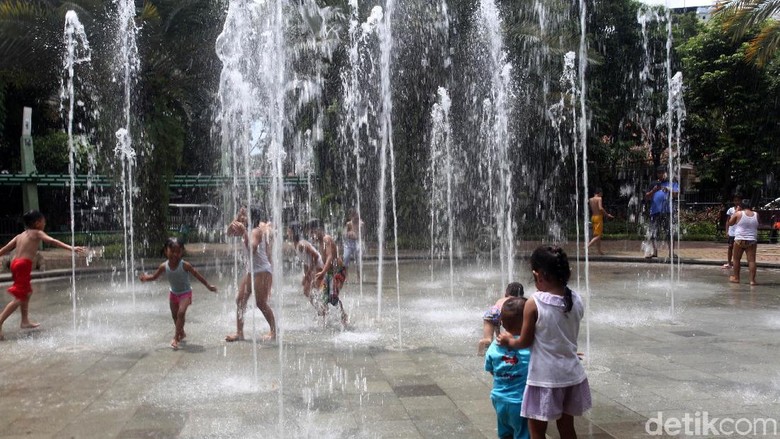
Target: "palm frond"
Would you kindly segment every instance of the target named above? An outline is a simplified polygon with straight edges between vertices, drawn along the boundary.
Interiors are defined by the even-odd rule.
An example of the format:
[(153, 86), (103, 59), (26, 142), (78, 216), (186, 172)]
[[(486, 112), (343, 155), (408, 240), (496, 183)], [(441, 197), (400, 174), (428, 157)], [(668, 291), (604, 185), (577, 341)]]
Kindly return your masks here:
[(156, 5), (155, 5), (149, 1), (146, 1), (141, 11), (141, 13), (138, 17), (139, 20), (143, 22), (160, 20), (160, 14)]
[(746, 51), (746, 56), (749, 61), (753, 61), (759, 66), (763, 66), (773, 59), (780, 48), (780, 22), (776, 21), (771, 21), (762, 28), (760, 32), (750, 43)]

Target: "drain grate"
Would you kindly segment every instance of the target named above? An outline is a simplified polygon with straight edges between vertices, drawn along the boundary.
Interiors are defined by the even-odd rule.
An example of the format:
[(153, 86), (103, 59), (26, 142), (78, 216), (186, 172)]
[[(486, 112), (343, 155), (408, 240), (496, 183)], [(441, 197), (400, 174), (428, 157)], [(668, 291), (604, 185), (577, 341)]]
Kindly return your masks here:
[(394, 393), (399, 397), (410, 397), (433, 396), (445, 395), (445, 393), (437, 384), (421, 384), (417, 385), (402, 385), (393, 387)]
[(684, 337), (700, 337), (713, 336), (716, 334), (712, 334), (704, 331), (698, 330), (687, 330), (685, 331), (671, 331), (672, 334), (678, 335)]

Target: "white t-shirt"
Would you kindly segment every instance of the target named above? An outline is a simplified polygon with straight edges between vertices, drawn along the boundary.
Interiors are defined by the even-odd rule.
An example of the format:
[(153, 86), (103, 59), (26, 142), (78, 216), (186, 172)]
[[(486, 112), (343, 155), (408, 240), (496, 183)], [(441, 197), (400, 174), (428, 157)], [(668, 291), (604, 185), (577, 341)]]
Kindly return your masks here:
[[(736, 212), (736, 208), (733, 206), (726, 211), (727, 221)], [(730, 237), (734, 237), (735, 235), (734, 229), (734, 225), (732, 225), (728, 227), (728, 236)]]

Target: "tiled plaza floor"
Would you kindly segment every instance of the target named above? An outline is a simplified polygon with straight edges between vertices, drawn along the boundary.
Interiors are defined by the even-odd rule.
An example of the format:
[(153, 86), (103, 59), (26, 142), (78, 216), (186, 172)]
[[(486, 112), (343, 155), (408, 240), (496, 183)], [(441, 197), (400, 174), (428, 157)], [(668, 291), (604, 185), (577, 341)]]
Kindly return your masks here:
[[(123, 272), (77, 276), (75, 306), (69, 278), (35, 280), (30, 316), (43, 324), (39, 331), (19, 330), (17, 313), (3, 327), (7, 340), (0, 344), (0, 438), (376, 438), (495, 438), (495, 415), (489, 399), (491, 380), (476, 352), (481, 312), (501, 294), (500, 274), (473, 263), (457, 263), (451, 288), (448, 266), (431, 268), (424, 259), (401, 262), (400, 287), (396, 290), (394, 266), (385, 265), (382, 296), (378, 296), (376, 264), (368, 262), (363, 285), (348, 282), (343, 296), (352, 324), (343, 332), (334, 317), (322, 324), (297, 288), (298, 276), (278, 281), (272, 302), (282, 331), (281, 342), (255, 345), (252, 341), (229, 344), (222, 340), (233, 328), (234, 315), (232, 258), (209, 256), (207, 247), (190, 246), (193, 260), (204, 265), (203, 273), (221, 289), (216, 295), (197, 285), (187, 324), (188, 340), (179, 352), (168, 348), (173, 329), (167, 302), (165, 281), (126, 287)], [(683, 264), (679, 272), (664, 264), (648, 264), (634, 245), (607, 241), (604, 248), (611, 257), (590, 263), (588, 293), (582, 276), (571, 284), (587, 295), (589, 307), (580, 335), (595, 407), (577, 422), (579, 438), (647, 438), (666, 422), (708, 419), (732, 419), (743, 432), (753, 420), (780, 420), (780, 322), (780, 269), (759, 268), (759, 286), (728, 284), (725, 271), (713, 265)], [(725, 250), (722, 243), (697, 247), (700, 262), (716, 264)], [(261, 335), (268, 329), (259, 311), (248, 315), (247, 332)], [(517, 278), (531, 290), (530, 276), (523, 262), (517, 261)], [(740, 437), (776, 437), (769, 422), (770, 436), (754, 430)], [(693, 258), (684, 243), (678, 254), (685, 261)], [(761, 257), (771, 257), (768, 244)]]

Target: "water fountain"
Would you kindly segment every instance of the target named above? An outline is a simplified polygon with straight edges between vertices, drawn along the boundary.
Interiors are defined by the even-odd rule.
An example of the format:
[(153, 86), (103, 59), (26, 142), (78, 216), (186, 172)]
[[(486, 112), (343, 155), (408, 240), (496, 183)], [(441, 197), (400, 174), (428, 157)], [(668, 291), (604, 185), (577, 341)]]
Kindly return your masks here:
[(115, 80), (122, 87), (123, 103), (123, 111), (122, 126), (116, 130), (116, 142), (115, 153), (119, 158), (121, 169), (122, 219), (124, 234), (124, 245), (123, 249), (126, 286), (135, 284), (134, 222), (133, 217), (134, 198), (135, 192), (134, 174), (136, 154), (133, 143), (132, 95), (137, 73), (140, 68), (140, 61), (138, 56), (137, 37), (138, 29), (135, 22), (136, 13), (134, 0), (118, 0), (116, 44), (118, 48), (117, 60), (114, 69)]
[[(75, 247), (75, 215), (74, 202), (75, 198), (76, 152), (73, 129), (74, 113), (76, 104), (75, 81), (75, 66), (91, 61), (91, 52), (84, 28), (74, 11), (68, 11), (65, 18), (64, 37), (65, 53), (63, 59), (63, 76), (60, 95), (60, 112), (64, 112), (65, 103), (67, 102), (67, 125), (70, 184), (70, 221), (71, 245)], [(76, 330), (76, 302), (77, 298), (75, 269), (76, 265), (75, 253), (71, 253), (71, 296), (73, 308), (73, 326)]]
[[(399, 261), (393, 140), (394, 58), (405, 35), (392, 29), (400, 20), (393, 0), (362, 18), (357, 0), (350, 1), (348, 41), (344, 41), (349, 67), (340, 73), (344, 106), (340, 111), (345, 175), (371, 188), (372, 198), (353, 188), (347, 199), (355, 200), (358, 212), (378, 219), (378, 263), (365, 268), (377, 278), (377, 299), (354, 295), (356, 283), (348, 284), (345, 305), (358, 316), (376, 315), (345, 332), (314, 322), (290, 273), (275, 272), (274, 306), (279, 326), (278, 345), (265, 345), (254, 342), (225, 346), (216, 333), (235, 317), (229, 297), (199, 296), (189, 324), (190, 339), (179, 354), (160, 347), (170, 326), (160, 300), (160, 285), (134, 292), (132, 308), (125, 291), (104, 291), (101, 279), (81, 285), (90, 333), (77, 355), (61, 348), (63, 333), (53, 331), (21, 341), (10, 349), (7, 359), (34, 358), (57, 383), (67, 381), (59, 362), (96, 373), (73, 384), (105, 384), (107, 395), (90, 395), (90, 410), (74, 409), (73, 423), (55, 416), (59, 433), (72, 433), (99, 419), (119, 432), (142, 434), (140, 426), (183, 436), (366, 437), (385, 428), (400, 435), (413, 435), (426, 428), (417, 418), (430, 420), (439, 433), (474, 437), (488, 430), (459, 410), (488, 390), (480, 362), (462, 340), (472, 340), (485, 299), (473, 291), (488, 291), (517, 277), (528, 285), (529, 273), (515, 269), (517, 175), (510, 164), (516, 159), (512, 141), (515, 76), (520, 68), (510, 62), (502, 43), (501, 18), (494, 1), (482, 0), (476, 20), (487, 58), (484, 94), (440, 87), (436, 104), (425, 108), (431, 119), (429, 192), (440, 202), (430, 204), (432, 258), (448, 259), (448, 268)], [(297, 7), (278, 1), (230, 1), (223, 31), (215, 45), (222, 64), (216, 137), (223, 149), (222, 174), (232, 180), (225, 197), (224, 210), (232, 214), (240, 203), (269, 206), (262, 219), (250, 210), (250, 221), (269, 218), (276, 226), (275, 241), (280, 243), (286, 217), (283, 178), (290, 168), (309, 174), (316, 144), (323, 141), (322, 64), (297, 62), (314, 51), (321, 62), (334, 47), (325, 41), (330, 16), (312, 2)], [(588, 253), (585, 249), (585, 296), (596, 315), (587, 317), (587, 364), (606, 369), (631, 345), (613, 346), (610, 337), (616, 327), (627, 337), (645, 337), (635, 327), (664, 331), (669, 321), (654, 293), (665, 289), (662, 270), (649, 269), (653, 282), (638, 277), (636, 287), (603, 265), (592, 268), (608, 286), (604, 294), (622, 307), (618, 313), (603, 301), (591, 303)], [(500, 274), (455, 257), (455, 244), (464, 237), (455, 220), (460, 212), (478, 209), (479, 203), (453, 199), (461, 183), (457, 163), (469, 145), (457, 136), (452, 117), (473, 102), (461, 102), (466, 95), (478, 98), (473, 121), (480, 132), (485, 161), (477, 164), (486, 174), (481, 191), (489, 208), (484, 223), (498, 247)], [(585, 29), (583, 20), (579, 51), (565, 54), (558, 104), (544, 106), (557, 136), (558, 157), (580, 155), (575, 159), (577, 216), (577, 242), (582, 225), (587, 242), (587, 134)], [(134, 155), (130, 95), (127, 90), (126, 125), (117, 131), (117, 153), (123, 161), (125, 220), (132, 217), (132, 166)], [(683, 113), (680, 76), (669, 78), (668, 145), (680, 145)], [(393, 216), (396, 306), (383, 295), (387, 221)], [(132, 224), (127, 224), (125, 271), (133, 270)], [(236, 252), (234, 278), (220, 283), (220, 290), (233, 291), (241, 266)], [(590, 348), (590, 322), (605, 344), (594, 354)], [(316, 194), (310, 191), (302, 216), (318, 211)], [(54, 299), (50, 299), (53, 326), (63, 319), (60, 305)], [(700, 295), (682, 298), (682, 312), (705, 298)], [(274, 266), (282, 267), (281, 244), (274, 249)], [(440, 289), (449, 278), (449, 298), (443, 298)], [(679, 153), (669, 165), (679, 176)], [(128, 56), (125, 71), (132, 72), (134, 60)], [(268, 187), (257, 182), (258, 174), (268, 178)], [(647, 318), (637, 304), (650, 304)], [(61, 288), (56, 280), (43, 288)], [(580, 1), (581, 21), (587, 15)], [(642, 338), (640, 347), (655, 342)], [(298, 123), (303, 112), (309, 123)], [(620, 294), (630, 289), (631, 299)]]

